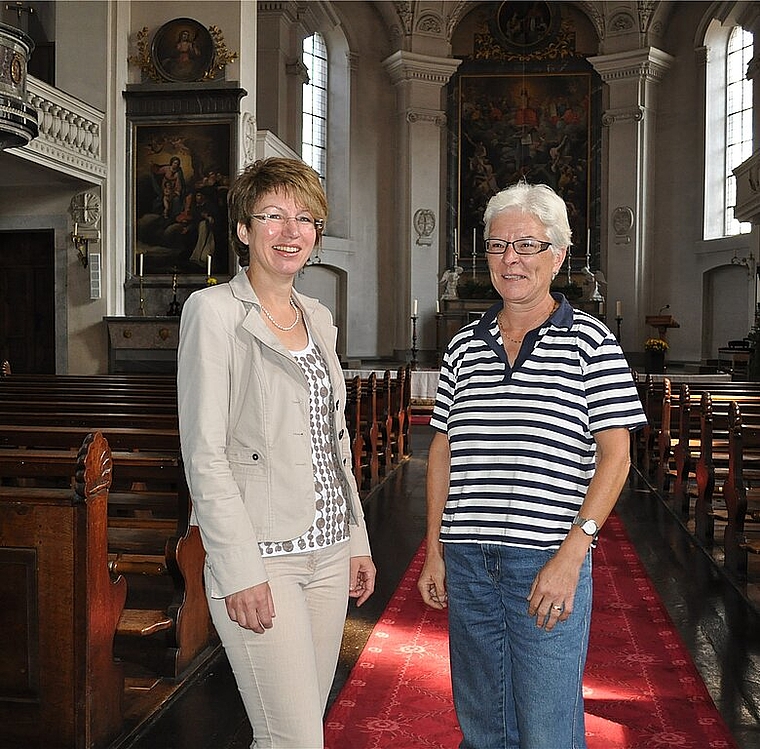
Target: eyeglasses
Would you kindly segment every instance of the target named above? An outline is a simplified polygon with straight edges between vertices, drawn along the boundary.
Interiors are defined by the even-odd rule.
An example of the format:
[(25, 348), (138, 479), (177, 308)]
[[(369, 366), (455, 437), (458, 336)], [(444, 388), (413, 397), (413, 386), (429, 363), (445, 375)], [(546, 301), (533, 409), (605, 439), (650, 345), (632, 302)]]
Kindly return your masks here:
[(300, 229), (311, 229), (322, 230), (324, 227), (324, 219), (315, 219), (310, 216), (303, 214), (295, 216), (287, 216), (277, 213), (265, 213), (261, 214), (252, 214), (251, 218), (255, 219), (265, 224), (269, 223), (282, 229), (291, 220), (295, 221)]
[(525, 238), (527, 239), (519, 239), (511, 242), (499, 239), (491, 239), (485, 240), (485, 253), (495, 255), (503, 255), (511, 244), (516, 254), (521, 255), (535, 255), (545, 251), (551, 247), (552, 243), (533, 239)]

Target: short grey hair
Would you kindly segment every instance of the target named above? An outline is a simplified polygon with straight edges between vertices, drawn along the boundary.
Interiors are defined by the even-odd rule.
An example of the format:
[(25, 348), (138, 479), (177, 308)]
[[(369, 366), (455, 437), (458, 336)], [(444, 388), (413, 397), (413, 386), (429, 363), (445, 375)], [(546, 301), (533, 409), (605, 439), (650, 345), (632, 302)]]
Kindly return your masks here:
[(485, 237), (489, 236), (491, 222), (497, 215), (508, 209), (517, 209), (534, 217), (545, 227), (554, 254), (570, 246), (572, 235), (565, 202), (552, 188), (544, 184), (529, 184), (523, 180), (494, 195), (489, 201), (484, 213)]

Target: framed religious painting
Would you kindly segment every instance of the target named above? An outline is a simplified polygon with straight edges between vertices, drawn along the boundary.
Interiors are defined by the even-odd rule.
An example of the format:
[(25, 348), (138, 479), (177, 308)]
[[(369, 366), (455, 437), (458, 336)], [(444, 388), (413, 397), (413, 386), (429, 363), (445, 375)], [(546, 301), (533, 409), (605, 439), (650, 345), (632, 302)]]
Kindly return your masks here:
[(230, 274), (230, 257), (227, 212), (227, 195), (233, 163), (233, 123), (231, 119), (205, 120), (173, 122), (156, 121), (132, 123), (130, 135), (131, 145), (131, 218), (128, 231), (135, 275), (173, 274), (226, 276)]
[(190, 82), (203, 80), (208, 74), (214, 60), (215, 48), (214, 41), (209, 30), (192, 18), (180, 18), (168, 22), (159, 28), (154, 37), (151, 47), (151, 57), (156, 70), (165, 80), (173, 82)]
[[(482, 218), (487, 202), (494, 193), (520, 180), (550, 185), (567, 203), (574, 245), (587, 251), (592, 141), (590, 123), (592, 76), (588, 72), (534, 73), (522, 72), (518, 74), (461, 74), (458, 78), (458, 208), (457, 223), (460, 260), (469, 258), (474, 249), (482, 257)], [(532, 37), (520, 36), (527, 42)]]

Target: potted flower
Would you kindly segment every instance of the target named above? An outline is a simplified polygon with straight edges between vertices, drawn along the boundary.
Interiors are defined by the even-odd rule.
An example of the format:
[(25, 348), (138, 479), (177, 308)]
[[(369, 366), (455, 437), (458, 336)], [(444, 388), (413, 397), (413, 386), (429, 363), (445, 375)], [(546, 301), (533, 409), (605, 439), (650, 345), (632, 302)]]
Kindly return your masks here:
[(668, 342), (661, 338), (649, 338), (644, 342), (645, 360), (645, 371), (648, 373), (663, 373), (665, 370), (665, 355), (669, 347)]

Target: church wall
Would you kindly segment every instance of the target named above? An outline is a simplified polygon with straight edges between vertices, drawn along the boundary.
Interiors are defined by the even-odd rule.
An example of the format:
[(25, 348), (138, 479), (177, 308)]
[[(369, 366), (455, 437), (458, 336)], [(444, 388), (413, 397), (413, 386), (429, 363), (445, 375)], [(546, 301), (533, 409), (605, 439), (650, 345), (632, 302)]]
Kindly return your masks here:
[(714, 286), (706, 280), (715, 269), (730, 267), (733, 254), (746, 257), (753, 247), (757, 257), (757, 229), (753, 233), (703, 242), (704, 166), (704, 53), (695, 48), (697, 32), (712, 3), (675, 3), (667, 29), (667, 51), (677, 59), (659, 86), (655, 148), (654, 245), (651, 266), (652, 309), (646, 314), (657, 314), (659, 307), (670, 304), (669, 311), (680, 324), (680, 328), (669, 331), (670, 361), (698, 362), (717, 357), (717, 347), (728, 345), (725, 333), (730, 332), (732, 338), (744, 338), (752, 325), (756, 283), (751, 273), (739, 272), (722, 275), (720, 299), (704, 292)]
[[(108, 78), (111, 69), (109, 59), (108, 7), (106, 3), (77, 0), (70, 2), (56, 4), (55, 18), (56, 68), (55, 86), (104, 112), (107, 108)], [(75, 50), (75, 54), (61, 54), (65, 50)]]
[(107, 370), (107, 341), (102, 319), (105, 314), (105, 299), (90, 300), (90, 272), (82, 266), (70, 239), (70, 228), (67, 217), (71, 195), (76, 191), (75, 185), (56, 181), (46, 186), (21, 186), (0, 189), (0, 227), (17, 231), (27, 231), (52, 229), (54, 233), (54, 267), (52, 271), (55, 283), (56, 349), (55, 353), (56, 371), (83, 374), (101, 373)]

